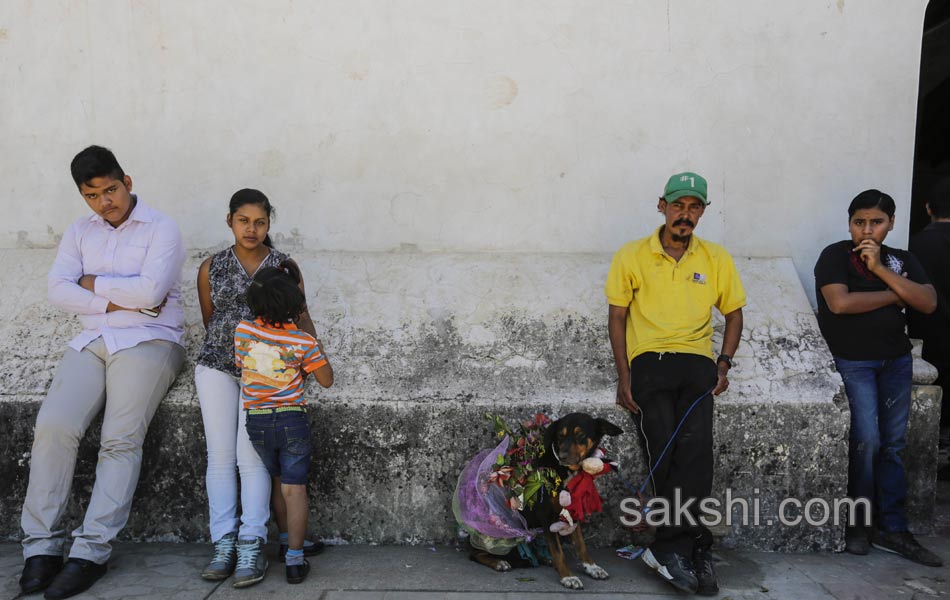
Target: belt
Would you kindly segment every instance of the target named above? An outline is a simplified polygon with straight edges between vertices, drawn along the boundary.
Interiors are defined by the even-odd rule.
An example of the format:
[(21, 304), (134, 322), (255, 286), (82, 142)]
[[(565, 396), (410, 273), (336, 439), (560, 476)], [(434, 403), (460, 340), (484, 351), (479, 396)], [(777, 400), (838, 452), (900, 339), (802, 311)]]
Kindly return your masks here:
[(247, 414), (252, 415), (256, 415), (271, 414), (285, 412), (306, 412), (306, 407), (293, 405), (294, 406), (284, 406), (273, 408), (269, 408), (247, 409)]

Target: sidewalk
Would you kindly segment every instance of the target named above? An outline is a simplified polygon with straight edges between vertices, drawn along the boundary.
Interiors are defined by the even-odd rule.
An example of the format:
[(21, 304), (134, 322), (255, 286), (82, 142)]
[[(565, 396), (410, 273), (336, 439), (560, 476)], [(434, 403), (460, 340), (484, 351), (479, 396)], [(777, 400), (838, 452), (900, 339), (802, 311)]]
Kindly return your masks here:
[[(314, 568), (305, 583), (291, 586), (284, 581), (283, 564), (275, 562), (276, 545), (269, 546), (271, 564), (267, 579), (252, 588), (233, 590), (229, 580), (217, 583), (200, 580), (199, 573), (211, 554), (209, 545), (161, 543), (145, 544), (121, 543), (116, 545), (109, 572), (88, 592), (77, 599), (155, 598), (198, 599), (256, 598), (328, 600), (433, 600), (443, 598), (474, 599), (561, 599), (593, 594), (598, 599), (630, 598), (643, 599), (684, 597), (646, 568), (642, 562), (619, 559), (608, 548), (594, 551), (593, 558), (612, 575), (607, 581), (595, 581), (583, 575), (584, 591), (570, 591), (560, 586), (556, 572), (550, 566), (499, 573), (468, 560), (467, 554), (452, 547), (334, 546), (310, 562)], [(950, 567), (928, 568), (875, 549), (866, 558), (844, 554), (784, 554), (723, 550), (716, 552), (722, 597), (737, 600), (772, 598), (801, 600), (822, 599), (925, 599), (950, 594)], [(0, 593), (3, 598), (17, 598), (19, 591), (17, 582), (22, 562), (18, 543), (4, 543), (0, 545)], [(919, 539), (946, 559), (950, 559), (950, 535)], [(43, 598), (39, 593), (25, 598)]]
[[(641, 560), (630, 561), (618, 558), (610, 548), (592, 549), (592, 558), (610, 573), (610, 579), (599, 581), (580, 574), (577, 561), (568, 546), (569, 567), (584, 581), (585, 590), (571, 591), (561, 586), (556, 572), (550, 566), (499, 573), (469, 560), (466, 552), (451, 546), (388, 546), (338, 545), (311, 559), (312, 570), (306, 581), (296, 586), (285, 583), (283, 564), (276, 561), (276, 543), (268, 546), (270, 566), (266, 580), (252, 587), (236, 591), (229, 580), (208, 583), (198, 575), (211, 556), (211, 544), (139, 543), (117, 543), (108, 573), (87, 593), (74, 597), (80, 600), (107, 599), (255, 600), (259, 598), (323, 600), (563, 600), (587, 595), (600, 600), (629, 599), (636, 600), (685, 598), (646, 567)], [(938, 535), (918, 537), (919, 541), (945, 559), (946, 566), (939, 568), (921, 566), (876, 548), (864, 557), (841, 553), (784, 554), (716, 548), (714, 552), (720, 583), (719, 599), (726, 600), (860, 600), (926, 600), (950, 595), (950, 482), (938, 482), (935, 525)], [(3, 541), (0, 545), (0, 600), (23, 598), (41, 600), (43, 595), (19, 596), (18, 581), (23, 562), (19, 543)]]

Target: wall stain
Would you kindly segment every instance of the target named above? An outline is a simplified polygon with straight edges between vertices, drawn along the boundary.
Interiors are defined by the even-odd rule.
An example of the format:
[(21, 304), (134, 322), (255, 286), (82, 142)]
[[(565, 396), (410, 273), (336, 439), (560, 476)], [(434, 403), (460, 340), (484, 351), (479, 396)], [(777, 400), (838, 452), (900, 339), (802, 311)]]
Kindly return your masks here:
[(518, 84), (508, 76), (499, 76), (489, 83), (488, 89), (493, 109), (498, 109), (503, 108), (513, 103), (519, 92)]
[(56, 234), (52, 227), (47, 226), (47, 241), (41, 242), (33, 241), (30, 237), (28, 232), (24, 230), (18, 230), (16, 233), (16, 239), (15, 248), (20, 249), (50, 249), (58, 247), (63, 234)]

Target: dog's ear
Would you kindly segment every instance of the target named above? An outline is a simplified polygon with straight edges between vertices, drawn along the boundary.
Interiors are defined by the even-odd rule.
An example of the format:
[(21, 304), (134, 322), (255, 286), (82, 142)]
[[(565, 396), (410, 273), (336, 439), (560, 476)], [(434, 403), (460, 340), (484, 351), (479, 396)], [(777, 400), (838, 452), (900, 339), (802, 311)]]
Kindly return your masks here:
[(558, 465), (558, 459), (553, 453), (557, 451), (551, 449), (555, 442), (555, 438), (559, 421), (555, 421), (548, 425), (543, 432), (542, 437), (544, 451), (539, 461), (539, 465), (553, 467)]
[(598, 433), (602, 436), (607, 435), (616, 436), (624, 433), (622, 429), (608, 421), (606, 419), (598, 418), (596, 420)]
[(551, 445), (555, 440), (555, 436), (558, 426), (559, 428), (560, 418), (559, 420), (554, 421), (548, 425), (543, 434), (543, 443), (545, 449), (550, 449)]

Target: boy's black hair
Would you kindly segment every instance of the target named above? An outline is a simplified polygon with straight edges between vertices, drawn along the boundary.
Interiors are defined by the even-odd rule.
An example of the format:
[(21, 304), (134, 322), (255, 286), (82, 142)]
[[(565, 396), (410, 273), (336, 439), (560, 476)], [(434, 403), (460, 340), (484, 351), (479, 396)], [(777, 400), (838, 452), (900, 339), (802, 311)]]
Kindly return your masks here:
[(97, 177), (110, 177), (119, 181), (123, 180), (126, 175), (113, 153), (109, 149), (96, 145), (92, 145), (79, 152), (72, 160), (70, 167), (72, 177), (77, 187)]
[(862, 192), (855, 197), (849, 206), (848, 211), (849, 218), (853, 216), (856, 211), (863, 209), (877, 208), (884, 212), (890, 218), (894, 218), (896, 207), (893, 198), (887, 194), (875, 189), (870, 189)]
[[(264, 193), (258, 190), (249, 188), (244, 188), (236, 192), (231, 198), (229, 204), (229, 215), (233, 216), (239, 207), (249, 204), (260, 205), (267, 215), (269, 221), (273, 221), (275, 214), (275, 210)], [(273, 248), (273, 244), (268, 233), (262, 243), (269, 248)]]
[(927, 199), (927, 203), (934, 218), (950, 218), (950, 176), (946, 176), (938, 181), (933, 187)]
[(246, 293), (246, 301), (253, 314), (269, 326), (277, 327), (289, 322), (296, 323), (299, 317), (307, 308), (305, 297), (299, 286), (300, 278), (300, 271), (293, 262), (286, 261), (278, 267), (265, 267), (255, 275)]

